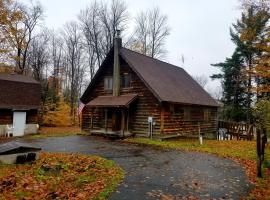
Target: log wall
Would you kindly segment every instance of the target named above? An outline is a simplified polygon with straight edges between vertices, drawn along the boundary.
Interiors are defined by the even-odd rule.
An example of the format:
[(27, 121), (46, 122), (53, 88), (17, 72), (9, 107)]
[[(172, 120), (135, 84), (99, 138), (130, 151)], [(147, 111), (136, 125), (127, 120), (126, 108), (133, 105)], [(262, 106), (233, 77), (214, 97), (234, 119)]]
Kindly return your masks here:
[[(132, 133), (137, 133), (148, 134), (148, 116), (152, 116), (156, 122), (156, 126), (154, 128), (154, 133), (160, 133), (160, 106), (158, 101), (136, 74), (132, 70), (124, 60), (120, 58), (121, 67), (120, 71), (121, 75), (128, 72), (131, 76), (131, 88), (121, 88), (120, 95), (129, 94), (138, 94), (137, 100), (130, 105), (129, 110), (129, 128)], [(91, 116), (93, 116), (93, 129), (97, 129), (104, 128), (104, 109), (100, 108), (93, 109), (86, 106), (82, 112), (82, 129), (86, 131), (90, 131), (91, 120)], [(104, 77), (113, 75), (113, 67), (112, 62), (106, 66), (106, 69), (98, 79), (94, 88), (89, 94), (89, 99), (92, 100), (98, 96), (107, 95), (112, 95), (112, 91), (104, 91)], [(112, 122), (108, 121), (108, 127), (110, 127)]]
[(162, 133), (167, 134), (171, 134), (175, 135), (177, 134), (185, 136), (188, 135), (198, 135), (199, 125), (200, 124), (201, 133), (207, 135), (216, 133), (217, 129), (217, 108), (212, 107), (198, 106), (178, 105), (174, 105), (164, 104), (164, 109), (163, 113), (164, 123)]

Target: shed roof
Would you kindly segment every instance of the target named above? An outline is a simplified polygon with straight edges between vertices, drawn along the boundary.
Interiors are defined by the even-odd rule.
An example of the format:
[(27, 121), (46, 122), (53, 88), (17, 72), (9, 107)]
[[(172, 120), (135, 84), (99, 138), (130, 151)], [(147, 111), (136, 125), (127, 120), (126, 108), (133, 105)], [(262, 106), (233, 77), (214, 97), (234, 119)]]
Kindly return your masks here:
[(31, 77), (27, 77), (22, 75), (14, 74), (15, 75), (7, 74), (0, 74), (0, 109), (16, 109), (20, 110), (35, 109), (39, 108), (41, 100), (41, 85)]
[(12, 81), (17, 82), (30, 83), (34, 83), (38, 84), (40, 83), (31, 77), (23, 75), (12, 73), (10, 74), (0, 74), (0, 80)]
[(42, 148), (30, 146), (26, 144), (17, 142), (9, 142), (7, 143), (1, 144), (0, 147), (0, 155), (5, 155), (9, 154), (22, 153), (34, 151), (40, 151), (41, 149)]
[(87, 104), (87, 106), (104, 107), (126, 107), (136, 99), (137, 95), (138, 94), (128, 94), (130, 95), (112, 96), (100, 96), (94, 99)]

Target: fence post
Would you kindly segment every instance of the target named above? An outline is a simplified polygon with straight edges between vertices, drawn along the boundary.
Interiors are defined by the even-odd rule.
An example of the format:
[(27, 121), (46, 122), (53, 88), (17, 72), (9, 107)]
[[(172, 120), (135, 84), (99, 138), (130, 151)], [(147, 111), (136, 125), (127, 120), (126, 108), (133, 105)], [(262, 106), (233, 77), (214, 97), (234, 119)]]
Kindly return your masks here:
[(262, 143), (262, 163), (264, 161), (265, 153), (265, 148), (267, 141), (267, 132), (265, 127), (263, 128)]
[(262, 159), (261, 157), (262, 153), (261, 149), (262, 151), (261, 132), (261, 128), (258, 128), (257, 131), (257, 139), (256, 137), (257, 145), (257, 177), (260, 177), (261, 179), (262, 175), (262, 171), (261, 167), (262, 163)]

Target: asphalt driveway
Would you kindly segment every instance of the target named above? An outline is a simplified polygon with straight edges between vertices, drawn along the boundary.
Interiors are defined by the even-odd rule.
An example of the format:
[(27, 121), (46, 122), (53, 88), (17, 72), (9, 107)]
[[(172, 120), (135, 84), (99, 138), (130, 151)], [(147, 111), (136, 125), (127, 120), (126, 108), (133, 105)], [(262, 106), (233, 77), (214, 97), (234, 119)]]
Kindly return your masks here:
[(112, 141), (101, 138), (89, 136), (71, 136), (69, 137), (59, 137), (39, 139), (17, 139), (17, 140), (42, 147), (44, 151), (59, 152), (75, 152), (98, 155), (113, 160), (125, 170), (126, 174), (123, 183), (118, 187), (116, 192), (112, 195), (110, 199), (115, 200), (124, 200), (169, 199), (184, 199), (191, 196), (200, 199), (240, 199), (240, 197), (246, 196), (250, 188), (244, 170), (236, 163), (230, 160), (207, 154), (191, 152), (185, 152), (170, 150), (161, 150), (143, 146), (131, 144), (127, 144), (120, 141)]

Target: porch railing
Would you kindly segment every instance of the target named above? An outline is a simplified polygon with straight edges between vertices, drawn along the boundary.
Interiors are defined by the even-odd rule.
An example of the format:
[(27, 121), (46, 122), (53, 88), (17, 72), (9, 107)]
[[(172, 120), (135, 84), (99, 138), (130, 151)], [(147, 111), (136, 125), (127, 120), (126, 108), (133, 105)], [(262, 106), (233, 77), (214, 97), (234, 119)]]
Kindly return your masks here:
[(254, 125), (250, 124), (240, 123), (223, 121), (219, 121), (218, 124), (218, 138), (229, 139), (231, 140), (235, 138), (238, 140), (244, 139), (249, 140), (253, 140), (256, 133), (256, 128)]

